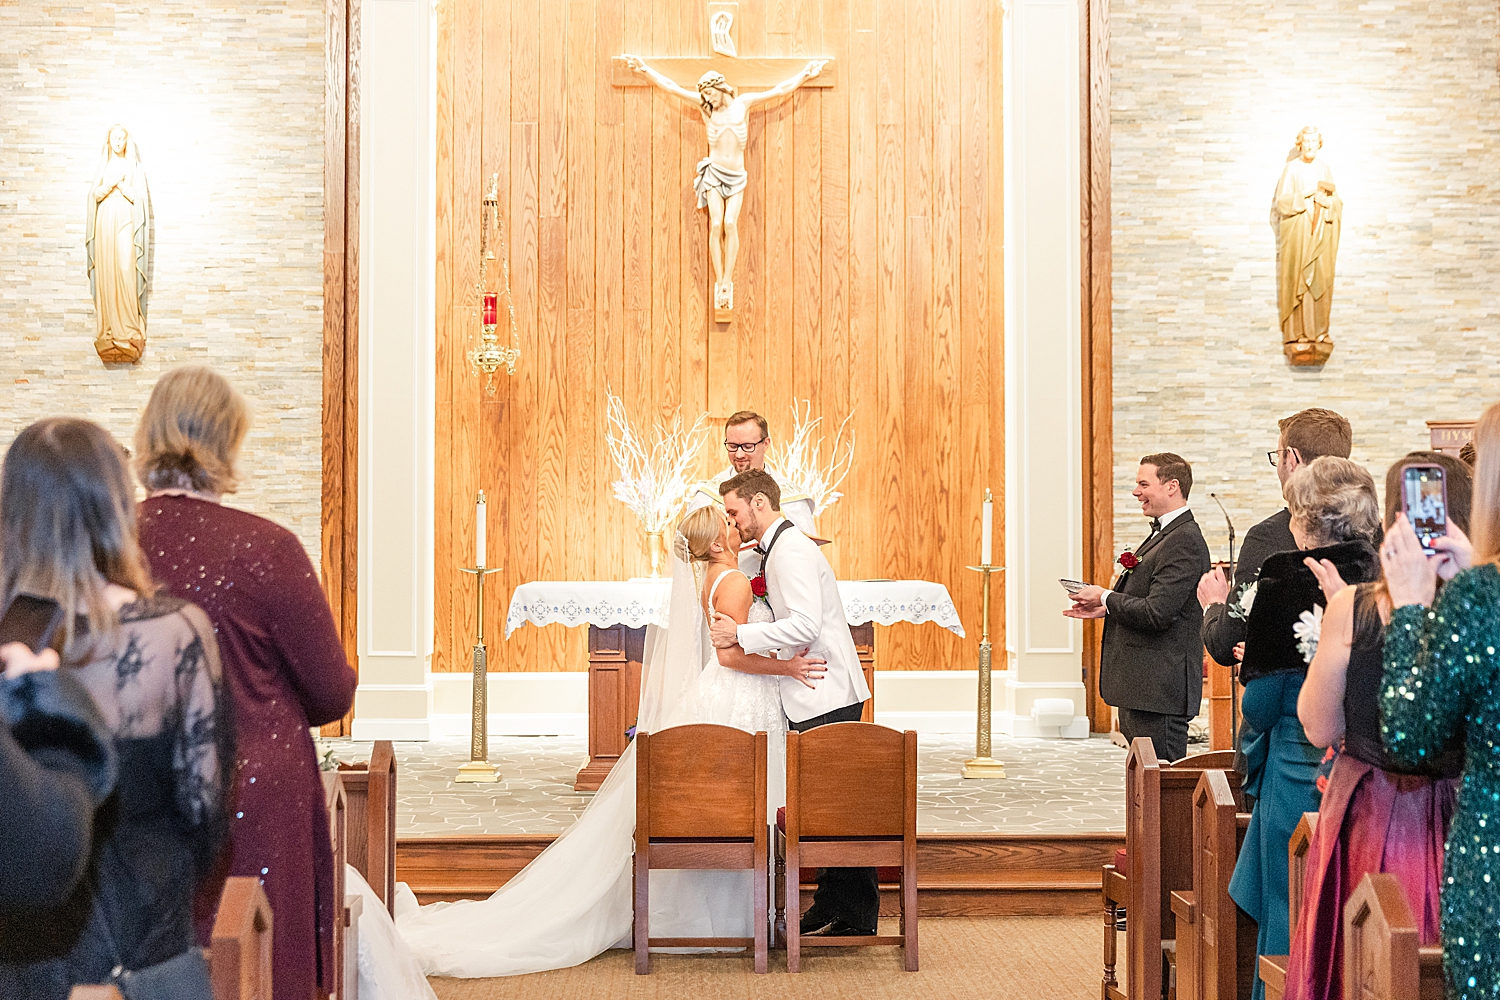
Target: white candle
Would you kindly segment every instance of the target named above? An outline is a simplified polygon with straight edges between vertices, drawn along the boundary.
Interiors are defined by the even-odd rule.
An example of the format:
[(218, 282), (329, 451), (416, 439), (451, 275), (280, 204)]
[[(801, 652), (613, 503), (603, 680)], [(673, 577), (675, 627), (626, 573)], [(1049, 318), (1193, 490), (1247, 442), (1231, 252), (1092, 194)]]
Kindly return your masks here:
[(993, 504), (990, 491), (986, 489), (986, 496), (983, 503), (982, 526), (982, 544), (981, 565), (990, 565), (992, 557), (993, 520)]
[(476, 504), (476, 543), (475, 566), (482, 569), (486, 566), (486, 503), (484, 493), (480, 490)]

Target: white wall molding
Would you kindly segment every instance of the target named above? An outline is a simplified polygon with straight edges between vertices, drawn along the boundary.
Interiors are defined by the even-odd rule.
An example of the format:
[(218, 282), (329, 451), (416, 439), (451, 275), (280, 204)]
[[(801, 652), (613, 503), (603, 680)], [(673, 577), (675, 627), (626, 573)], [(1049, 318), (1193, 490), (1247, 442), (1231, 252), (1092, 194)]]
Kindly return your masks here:
[(361, 683), (356, 694), (353, 734), (356, 739), (428, 739), (433, 688), (427, 678), (433, 635), (433, 462), (435, 351), (434, 311), (435, 223), (435, 34), (431, 4), (422, 0), (364, 0), (361, 23), (358, 550), (358, 647)]
[(1012, 733), (1020, 734), (1036, 697), (1070, 697), (1082, 712), (1087, 700), (1081, 677), (1081, 625), (1061, 615), (1067, 601), (1056, 580), (1079, 577), (1082, 565), (1082, 478), (1079, 5), (1067, 0), (1013, 0), (1007, 8), (1004, 52), (1006, 251), (1006, 421), (1007, 641), (1011, 667), (1003, 685), (1003, 715)]

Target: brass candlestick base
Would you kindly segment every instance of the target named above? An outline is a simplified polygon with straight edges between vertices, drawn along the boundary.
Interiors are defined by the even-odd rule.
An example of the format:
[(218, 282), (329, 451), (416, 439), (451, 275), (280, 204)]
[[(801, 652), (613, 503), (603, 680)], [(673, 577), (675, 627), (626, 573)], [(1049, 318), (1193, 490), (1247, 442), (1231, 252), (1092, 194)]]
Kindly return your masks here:
[(471, 760), (460, 767), (453, 781), (464, 783), (494, 783), (500, 780), (499, 772), (488, 762), (487, 731), (487, 655), (484, 640), (484, 608), (483, 597), (484, 577), (500, 570), (479, 568), (461, 568), (462, 572), (474, 574), (477, 580), (476, 601), (476, 641), (472, 651), (472, 674), (473, 680), (471, 730)]
[(991, 668), (992, 646), (989, 636), (989, 628), (991, 593), (991, 575), (1004, 569), (987, 564), (966, 567), (982, 574), (983, 584), (982, 615), (983, 625), (982, 638), (979, 649), (976, 756), (966, 761), (962, 773), (963, 778), (1006, 778), (1003, 764), (991, 757)]

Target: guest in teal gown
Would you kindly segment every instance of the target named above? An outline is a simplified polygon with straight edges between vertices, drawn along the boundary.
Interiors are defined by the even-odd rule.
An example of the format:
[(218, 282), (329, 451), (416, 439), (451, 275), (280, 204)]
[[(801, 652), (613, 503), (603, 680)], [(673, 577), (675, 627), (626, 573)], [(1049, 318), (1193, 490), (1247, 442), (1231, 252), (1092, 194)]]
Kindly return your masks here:
[[(1248, 616), (1247, 638), (1242, 652), (1243, 718), (1255, 737), (1244, 744), (1247, 769), (1243, 790), (1256, 801), (1229, 887), (1231, 898), (1258, 923), (1257, 955), (1286, 955), (1289, 949), (1287, 844), (1302, 814), (1318, 810), (1316, 779), (1324, 751), (1310, 743), (1298, 718), (1297, 703), (1308, 665), (1316, 649), (1317, 628), (1326, 599), (1303, 558), (1326, 559), (1337, 565), (1345, 581), (1362, 582), (1375, 578), (1378, 560), (1371, 544), (1381, 528), (1373, 477), (1355, 462), (1322, 456), (1295, 472), (1286, 484), (1291, 531), (1301, 551), (1277, 554), (1267, 559), (1248, 603), (1242, 599), (1240, 613)], [(1252, 998), (1262, 1000), (1264, 985), (1257, 977)]]
[[(1393, 757), (1415, 765), (1440, 752), (1454, 732), (1465, 729), (1465, 768), (1445, 851), (1441, 906), (1441, 923), (1448, 996), (1468, 1000), (1500, 998), (1500, 655), (1500, 447), (1500, 407), (1499, 403), (1483, 413), (1474, 437), (1478, 458), (1474, 486), (1472, 552), (1459, 537), (1434, 540), (1435, 555), (1426, 557), (1406, 517), (1398, 518), (1380, 552), (1395, 609), (1386, 631), (1381, 702), (1385, 748)], [(1434, 601), (1437, 577), (1452, 577)]]

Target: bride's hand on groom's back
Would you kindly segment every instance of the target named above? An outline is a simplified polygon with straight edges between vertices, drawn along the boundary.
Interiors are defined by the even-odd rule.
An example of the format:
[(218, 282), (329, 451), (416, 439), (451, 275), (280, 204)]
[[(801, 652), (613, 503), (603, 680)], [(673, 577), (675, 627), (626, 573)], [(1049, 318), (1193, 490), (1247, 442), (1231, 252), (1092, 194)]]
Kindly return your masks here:
[(806, 655), (808, 651), (805, 647), (790, 659), (785, 661), (786, 669), (785, 675), (796, 679), (810, 688), (815, 689), (817, 681), (821, 680), (826, 674), (826, 660), (819, 657), (810, 657)]

